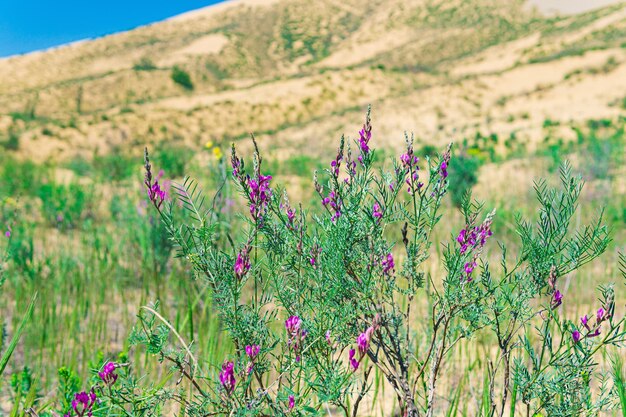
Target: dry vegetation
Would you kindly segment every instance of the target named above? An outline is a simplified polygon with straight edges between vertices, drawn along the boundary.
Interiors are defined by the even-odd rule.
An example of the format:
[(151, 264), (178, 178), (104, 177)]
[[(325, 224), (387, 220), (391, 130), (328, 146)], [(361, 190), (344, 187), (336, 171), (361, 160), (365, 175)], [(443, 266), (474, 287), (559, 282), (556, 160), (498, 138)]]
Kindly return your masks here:
[[(502, 135), (513, 131), (529, 145), (543, 139), (542, 126), (546, 118), (564, 123), (592, 118), (616, 117), (624, 111), (617, 105), (626, 90), (626, 7), (618, 5), (576, 16), (544, 18), (519, 1), (510, 2), (479, 0), (471, 2), (417, 1), (398, 0), (369, 2), (343, 1), (305, 2), (298, 0), (274, 2), (233, 2), (197, 11), (132, 31), (0, 61), (0, 130), (20, 135), (20, 152), (38, 161), (71, 159), (75, 153), (90, 158), (94, 152), (105, 153), (113, 147), (136, 153), (140, 144), (178, 137), (190, 146), (200, 147), (209, 139), (226, 142), (256, 132), (267, 147), (288, 150), (315, 137), (328, 137), (338, 131), (352, 131), (357, 112), (367, 103), (373, 103), (380, 122), (377, 129), (379, 139), (396, 148), (401, 146), (403, 129), (412, 129), (428, 142), (439, 145), (454, 137), (473, 134), (477, 131)], [(189, 73), (194, 90), (180, 87), (170, 77), (173, 66)]]

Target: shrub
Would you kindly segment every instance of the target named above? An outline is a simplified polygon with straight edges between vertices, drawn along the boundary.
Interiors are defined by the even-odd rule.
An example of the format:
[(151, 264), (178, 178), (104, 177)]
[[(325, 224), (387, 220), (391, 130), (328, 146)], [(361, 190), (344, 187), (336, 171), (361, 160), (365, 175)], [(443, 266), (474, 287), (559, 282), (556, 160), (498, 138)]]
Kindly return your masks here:
[(174, 66), (171, 73), (171, 79), (177, 84), (188, 90), (193, 90), (194, 86), (191, 79), (189, 73), (182, 69), (176, 66)]
[(478, 182), (478, 171), (481, 163), (478, 157), (472, 156), (466, 154), (462, 154), (455, 158), (451, 159), (450, 164), (450, 172), (455, 181), (451, 182), (449, 189), (453, 204), (457, 207), (461, 207), (464, 197), (467, 192), (471, 192), (472, 187)]
[(20, 137), (18, 133), (16, 133), (13, 129), (9, 130), (8, 138), (6, 140), (3, 144), (3, 145), (6, 150), (15, 151), (19, 150), (20, 146)]
[(142, 57), (138, 62), (133, 65), (133, 69), (136, 71), (151, 71), (157, 69), (157, 67), (150, 58), (146, 57)]
[[(427, 262), (433, 248), (432, 233), (442, 219), (441, 206), (453, 177), (451, 148), (420, 166), (411, 139), (391, 170), (373, 170), (372, 128), (368, 117), (353, 146), (342, 141), (326, 172), (315, 174), (314, 187), (325, 210), (313, 213), (304, 205), (295, 206), (265, 172), (265, 164), (256, 146), (252, 164), (244, 162), (233, 146), (231, 156), (232, 179), (249, 208), (239, 237), (223, 236), (215, 212), (219, 209), (205, 201), (194, 180), (187, 179), (168, 195), (154, 174), (146, 151), (145, 184), (151, 201), (180, 256), (207, 288), (221, 324), (233, 345), (232, 353), (220, 363), (205, 364), (160, 311), (158, 304), (143, 307), (129, 343), (143, 347), (187, 382), (186, 388), (171, 388), (133, 376), (131, 364), (100, 361), (87, 390), (74, 396), (74, 414), (109, 414), (123, 409), (127, 415), (146, 415), (174, 401), (188, 415), (326, 415), (326, 404), (334, 405), (346, 416), (356, 416), (371, 386), (375, 371), (384, 377), (396, 396), (402, 416), (439, 415), (443, 407), (440, 378), (455, 369), (446, 366), (457, 343), (487, 336), (498, 342), (485, 353), (488, 365), (480, 410), (489, 415), (514, 414), (519, 402), (528, 415), (594, 415), (618, 402), (616, 391), (607, 388), (598, 373), (598, 359), (606, 346), (622, 346), (625, 340), (624, 319), (616, 312), (613, 286), (600, 287), (600, 298), (592, 313), (578, 320), (560, 306), (569, 302), (562, 280), (606, 251), (609, 238), (601, 216), (576, 231), (571, 227), (583, 183), (565, 164), (560, 171), (561, 187), (551, 188), (542, 180), (535, 187), (540, 208), (537, 220), (516, 219), (519, 252), (511, 255), (500, 242), (501, 263), (491, 267), (484, 254), (495, 249), (492, 233), (495, 210), (488, 213), (466, 193), (460, 204), (462, 221), (441, 248), (441, 277), (431, 276)], [(599, 393), (590, 391), (595, 379), (603, 384)], [(73, 412), (67, 403), (60, 413)]]

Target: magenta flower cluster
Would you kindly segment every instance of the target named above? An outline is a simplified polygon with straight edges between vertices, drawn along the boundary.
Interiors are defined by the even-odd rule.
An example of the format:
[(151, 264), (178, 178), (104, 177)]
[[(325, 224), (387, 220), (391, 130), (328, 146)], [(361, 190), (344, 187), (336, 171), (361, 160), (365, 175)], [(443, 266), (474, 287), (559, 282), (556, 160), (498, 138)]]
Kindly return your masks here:
[(563, 298), (563, 294), (558, 290), (557, 290), (553, 293), (551, 301), (551, 309), (555, 309), (559, 307), (562, 303)]
[(477, 259), (488, 238), (492, 235), (491, 226), (492, 220), (490, 216), (489, 218), (479, 226), (471, 228), (462, 229), (459, 233), (456, 239), (460, 247), (460, 254), (463, 255), (469, 254), (471, 257), (469, 261), (464, 264), (464, 278), (468, 281), (472, 281), (472, 273), (477, 265)]
[(341, 163), (343, 159), (343, 141), (342, 139), (342, 144), (338, 150), (336, 157), (332, 160), (330, 164), (331, 168), (331, 173), (336, 179), (339, 175), (339, 174)]
[(219, 379), (222, 386), (229, 396), (234, 390), (236, 383), (236, 379), (234, 373), (234, 363), (231, 361), (225, 361), (222, 366), (222, 370), (219, 374)]
[(443, 154), (443, 156), (442, 160), (440, 164), (439, 171), (440, 176), (443, 180), (447, 179), (448, 175), (448, 166), (450, 159), (451, 155), (449, 150)]
[(147, 187), (147, 192), (148, 198), (153, 204), (157, 209), (161, 207), (162, 203), (169, 198), (169, 181), (163, 181), (163, 185), (159, 184), (159, 180), (161, 180), (164, 175), (164, 171), (160, 170), (152, 184), (151, 179), (151, 174), (149, 179), (147, 174), (145, 183)]
[[(144, 155), (145, 164), (144, 166), (145, 170), (144, 183), (147, 189), (148, 200), (158, 209), (160, 209), (161, 205), (168, 198), (169, 182), (165, 181), (164, 180), (162, 188), (158, 181), (161, 180), (164, 174), (163, 170), (160, 170), (153, 183), (152, 169), (150, 162), (148, 152), (146, 147)], [(56, 217), (59, 222), (63, 220)]]
[(375, 316), (374, 323), (363, 332), (357, 337), (356, 342), (357, 348), (355, 349), (353, 348), (349, 350), (349, 364), (354, 372), (357, 370), (362, 360), (367, 353), (374, 333), (378, 327), (379, 316)]
[(408, 175), (405, 181), (408, 187), (407, 190), (410, 195), (414, 195), (420, 191), (424, 184), (419, 181), (419, 165), (418, 167), (419, 158), (414, 155), (413, 147), (411, 143), (407, 143), (407, 152), (400, 156), (400, 160), (403, 168)]
[(237, 156), (234, 144), (231, 153), (231, 163), (233, 176), (242, 187), (247, 187), (248, 196), (250, 203), (249, 211), (252, 217), (257, 223), (262, 222), (265, 213), (271, 197), (272, 193), (269, 183), (272, 178), (270, 175), (262, 175), (260, 172), (260, 158), (255, 166), (255, 175), (251, 177), (245, 173), (243, 160)]
[(296, 222), (296, 210), (290, 206), (286, 193), (285, 193), (284, 197), (284, 201), (281, 201), (279, 206), (282, 211), (283, 209), (287, 217), (287, 223), (286, 221), (287, 228), (293, 231), (298, 229), (298, 226)]
[(245, 352), (248, 357), (250, 360), (250, 362), (247, 368), (247, 373), (249, 374), (253, 371), (255, 361), (260, 352), (260, 346), (258, 345), (246, 345), (245, 348)]
[(237, 280), (241, 280), (250, 269), (251, 267), (249, 259), (249, 248), (245, 248), (238, 253), (234, 266), (234, 270), (235, 276)]
[(296, 228), (295, 227), (294, 220), (295, 222), (295, 214), (296, 214), (295, 210), (290, 207), (289, 206), (286, 210), (286, 214), (288, 219), (289, 227), (292, 229)]
[(380, 205), (376, 202), (373, 206), (372, 209), (372, 216), (378, 221), (380, 221), (381, 220), (383, 216), (383, 212)]
[(444, 195), (446, 188), (448, 174), (448, 170), (450, 162), (451, 156), (451, 145), (449, 145), (446, 150), (443, 154), (439, 165), (437, 168), (439, 176), (435, 184), (434, 189), (432, 195), (440, 197)]
[(234, 145), (233, 146), (231, 154), (231, 161), (232, 173), (233, 177), (241, 181), (243, 180), (242, 173), (243, 175), (243, 160), (242, 160), (236, 156)]
[(385, 275), (391, 275), (393, 272), (395, 267), (395, 263), (393, 257), (391, 253), (389, 253), (381, 259), (381, 264), (384, 276)]
[(245, 347), (245, 351), (246, 355), (250, 358), (253, 362), (258, 355), (260, 351), (260, 346), (258, 345), (246, 345)]
[(322, 202), (325, 207), (332, 212), (331, 219), (334, 223), (342, 214), (341, 209), (341, 203), (337, 194), (334, 190), (329, 193), (327, 197), (323, 198)]
[(296, 315), (291, 315), (285, 322), (285, 328), (287, 332), (288, 336), (288, 344), (291, 349), (293, 349), (296, 355), (296, 360), (298, 363), (301, 359), (300, 355), (302, 350), (302, 343), (306, 337), (308, 332), (302, 328), (302, 320)]
[[(582, 316), (580, 319), (582, 325), (586, 331), (584, 337), (591, 338), (595, 337), (600, 335), (601, 331), (601, 323), (610, 318), (610, 316), (604, 308), (600, 307), (597, 311), (595, 317), (595, 323), (592, 325), (588, 316), (586, 315)], [(583, 334), (577, 329), (572, 332), (572, 337), (575, 343), (577, 343), (583, 338)]]
[(370, 153), (369, 141), (371, 140), (372, 134), (372, 130), (371, 121), (368, 113), (368, 115), (362, 129), (359, 132), (359, 145), (361, 152), (358, 158), (359, 162), (363, 163), (363, 158)]
[[(88, 393), (84, 391), (76, 394), (71, 403), (72, 408), (78, 417), (85, 417), (83, 416), (92, 417), (93, 407), (97, 400), (97, 396), (93, 389)], [(71, 412), (65, 415), (65, 417), (71, 417)]]
[(104, 366), (102, 371), (97, 374), (103, 382), (107, 385), (111, 386), (115, 383), (118, 377), (115, 373), (115, 369), (117, 368), (117, 364), (112, 362), (107, 362)]
[(250, 206), (250, 213), (255, 221), (260, 221), (265, 213), (271, 196), (271, 190), (269, 183), (272, 178), (270, 175), (265, 176), (259, 173), (258, 178), (248, 178)]

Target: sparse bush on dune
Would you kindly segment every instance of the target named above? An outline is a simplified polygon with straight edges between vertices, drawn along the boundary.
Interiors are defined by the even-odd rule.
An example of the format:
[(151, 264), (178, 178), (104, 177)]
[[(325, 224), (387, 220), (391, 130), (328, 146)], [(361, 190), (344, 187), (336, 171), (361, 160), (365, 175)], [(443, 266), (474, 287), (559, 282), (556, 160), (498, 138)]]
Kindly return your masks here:
[(178, 66), (174, 66), (171, 73), (171, 79), (177, 84), (188, 90), (193, 90), (194, 86), (190, 76), (188, 72)]
[[(482, 395), (474, 411), (476, 415), (595, 415), (602, 410), (616, 410), (623, 395), (623, 378), (617, 370), (612, 382), (599, 364), (608, 347), (621, 349), (625, 343), (624, 319), (612, 286), (600, 286), (597, 304), (582, 317), (573, 317), (566, 306), (573, 302), (564, 290), (570, 276), (605, 252), (610, 239), (601, 214), (592, 223), (575, 229), (571, 224), (584, 183), (565, 164), (560, 171), (561, 186), (552, 189), (542, 180), (534, 186), (540, 207), (536, 220), (517, 218), (516, 231), (519, 237), (516, 253), (509, 252), (492, 225), (497, 212), (486, 210), (466, 193), (459, 203), (464, 220), (442, 245), (441, 267), (429, 268), (433, 232), (442, 221), (441, 203), (459, 175), (451, 145), (438, 156), (419, 159), (410, 138), (391, 170), (375, 170), (374, 136), (369, 114), (357, 140), (349, 143), (342, 138), (335, 157), (324, 171), (316, 174), (313, 186), (321, 202), (322, 212), (289, 200), (287, 191), (275, 184), (256, 145), (252, 161), (245, 162), (233, 145), (230, 163), (231, 178), (248, 208), (241, 231), (229, 231), (221, 226), (219, 198), (206, 199), (191, 178), (167, 191), (160, 175), (155, 175), (146, 150), (145, 184), (151, 205), (158, 213), (178, 255), (205, 288), (233, 350), (217, 363), (206, 363), (162, 313), (158, 303), (142, 308), (129, 342), (181, 377), (175, 387), (162, 383), (152, 375), (142, 379), (135, 375), (133, 360), (125, 356), (115, 363), (100, 358), (80, 393), (78, 383), (65, 383), (64, 398), (56, 410), (71, 416), (158, 415), (177, 409), (190, 416), (225, 415), (325, 415), (329, 413), (348, 416), (367, 415), (373, 397), (382, 400), (374, 375), (384, 377), (402, 416), (457, 415), (462, 385), (449, 394), (440, 385), (446, 379), (455, 346), (487, 336), (494, 344), (485, 351), (487, 364)], [(489, 265), (484, 253), (500, 250), (501, 265)]]
[(151, 71), (157, 69), (157, 67), (151, 59), (147, 57), (142, 57), (138, 62), (133, 65), (133, 69), (136, 71)]

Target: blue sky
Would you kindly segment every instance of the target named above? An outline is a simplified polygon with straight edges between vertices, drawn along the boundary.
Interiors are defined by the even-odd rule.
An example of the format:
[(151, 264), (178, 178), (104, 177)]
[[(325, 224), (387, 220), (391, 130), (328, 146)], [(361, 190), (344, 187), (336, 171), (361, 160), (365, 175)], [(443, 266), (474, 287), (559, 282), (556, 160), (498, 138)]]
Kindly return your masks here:
[(184, 12), (220, 2), (222, 0), (157, 0), (153, 1), (139, 0), (109, 0), (105, 1), (73, 0), (0, 0), (0, 57), (28, 52), (83, 39), (96, 37), (133, 28), (170, 17)]

